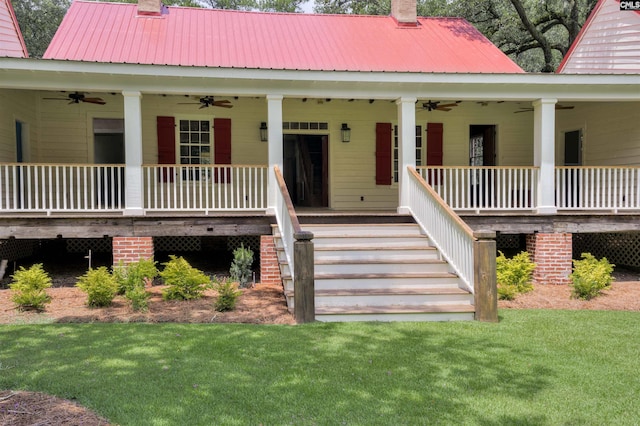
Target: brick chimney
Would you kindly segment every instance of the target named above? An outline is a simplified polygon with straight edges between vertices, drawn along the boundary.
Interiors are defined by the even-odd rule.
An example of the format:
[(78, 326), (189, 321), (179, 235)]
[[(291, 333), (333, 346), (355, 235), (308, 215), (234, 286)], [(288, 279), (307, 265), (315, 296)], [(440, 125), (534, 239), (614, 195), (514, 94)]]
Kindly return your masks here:
[(162, 10), (163, 5), (161, 0), (138, 0), (138, 15), (149, 16), (161, 16)]
[(417, 0), (391, 0), (391, 16), (396, 19), (396, 20), (400, 26), (417, 26)]

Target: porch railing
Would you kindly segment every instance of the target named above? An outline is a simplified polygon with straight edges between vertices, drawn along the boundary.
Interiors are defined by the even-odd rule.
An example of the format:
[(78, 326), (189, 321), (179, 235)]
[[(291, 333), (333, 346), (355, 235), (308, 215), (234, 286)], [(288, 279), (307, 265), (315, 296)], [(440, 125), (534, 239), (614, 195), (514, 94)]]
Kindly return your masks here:
[(608, 210), (616, 212), (620, 210), (640, 210), (640, 167), (571, 167), (556, 167), (555, 183), (556, 205), (559, 210)]
[(426, 166), (416, 168), (422, 177), (449, 206), (455, 210), (533, 210), (536, 206), (536, 195), (539, 169), (535, 167), (468, 167)]
[(463, 221), (456, 214), (430, 185), (419, 175), (415, 169), (410, 168), (409, 191), (409, 207), (415, 219), (424, 231), (458, 275), (470, 292), (474, 293), (474, 245), (476, 240), (470, 227)]
[(202, 211), (263, 210), (267, 209), (267, 167), (256, 165), (245, 166), (195, 165), (143, 165), (144, 193), (144, 209), (152, 211), (176, 211), (197, 210)]
[(67, 211), (73, 212), (100, 211), (111, 211), (124, 209), (124, 165), (109, 164), (97, 165), (76, 164), (72, 165), (45, 164), (5, 163), (0, 165), (0, 211), (9, 212), (44, 212)]

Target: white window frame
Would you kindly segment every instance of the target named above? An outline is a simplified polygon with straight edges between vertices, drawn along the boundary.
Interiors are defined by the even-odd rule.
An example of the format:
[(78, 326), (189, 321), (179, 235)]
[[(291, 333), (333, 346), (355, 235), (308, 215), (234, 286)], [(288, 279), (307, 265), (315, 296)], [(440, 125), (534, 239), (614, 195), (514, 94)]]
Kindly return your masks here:
[[(391, 154), (392, 163), (393, 183), (398, 184), (399, 173), (398, 166), (399, 162), (398, 137), (398, 124), (393, 124), (393, 135), (392, 156)], [(423, 125), (416, 125), (415, 135), (416, 157), (416, 166), (421, 166), (423, 164), (425, 149), (424, 143), (425, 139), (423, 133)]]
[[(202, 116), (194, 115), (192, 116), (184, 116), (176, 117), (177, 124), (176, 127), (176, 164), (184, 166), (191, 165), (197, 166), (200, 165), (206, 166), (214, 163), (214, 144), (213, 119), (211, 116)], [(192, 144), (190, 139), (188, 142), (182, 142), (181, 137), (184, 132), (181, 128), (181, 121), (189, 121), (189, 128), (191, 128), (191, 122), (208, 122), (209, 127), (208, 128), (209, 141), (208, 146), (209, 152), (208, 158), (204, 158), (200, 153), (200, 163), (191, 163), (191, 159), (188, 163), (182, 163), (183, 156), (182, 152), (183, 144), (189, 149), (189, 153), (186, 158), (192, 159), (196, 157), (192, 153), (192, 148), (196, 146), (201, 149), (204, 145), (200, 143), (196, 144)], [(190, 135), (196, 131), (188, 130), (188, 134)], [(197, 132), (201, 135), (203, 132), (199, 129)]]

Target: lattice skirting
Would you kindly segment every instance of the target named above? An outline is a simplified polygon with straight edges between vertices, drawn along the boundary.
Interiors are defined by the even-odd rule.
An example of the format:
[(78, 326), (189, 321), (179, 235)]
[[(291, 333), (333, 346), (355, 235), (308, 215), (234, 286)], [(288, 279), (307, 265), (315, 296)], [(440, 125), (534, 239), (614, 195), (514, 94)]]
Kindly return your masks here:
[(202, 246), (200, 237), (154, 237), (154, 250), (161, 252), (197, 252), (201, 250)]
[(31, 256), (39, 244), (39, 240), (9, 239), (5, 240), (0, 240), (0, 259), (5, 259), (11, 261)]
[(579, 259), (582, 253), (590, 253), (597, 258), (606, 257), (611, 263), (621, 266), (640, 267), (640, 233), (605, 233), (583, 234), (573, 234), (573, 258)]
[(86, 253), (90, 250), (95, 253), (110, 253), (112, 250), (112, 238), (100, 238), (96, 239), (66, 239), (66, 249), (68, 253)]
[(232, 252), (243, 244), (245, 248), (249, 248), (253, 251), (254, 255), (254, 259), (258, 258), (260, 251), (260, 236), (233, 236), (227, 238), (227, 249)]

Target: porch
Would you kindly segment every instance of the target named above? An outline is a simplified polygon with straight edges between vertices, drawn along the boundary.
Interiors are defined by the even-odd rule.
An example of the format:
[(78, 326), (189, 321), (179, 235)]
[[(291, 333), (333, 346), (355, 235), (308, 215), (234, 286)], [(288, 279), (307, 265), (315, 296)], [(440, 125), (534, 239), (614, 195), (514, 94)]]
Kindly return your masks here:
[[(140, 168), (142, 177), (142, 186), (128, 186), (125, 180), (127, 166), (120, 164), (49, 164), (4, 163), (0, 165), (0, 215), (27, 214), (56, 215), (73, 213), (122, 215), (127, 216), (129, 206), (127, 200), (142, 200), (142, 215), (214, 215), (226, 212), (255, 213), (262, 216), (268, 210), (269, 178), (267, 165), (144, 165)], [(420, 166), (415, 169), (443, 201), (459, 214), (490, 215), (504, 213), (529, 215), (537, 214), (543, 192), (552, 192), (556, 213), (589, 213), (605, 215), (640, 212), (640, 166), (583, 167), (555, 166), (552, 178), (553, 186), (550, 191), (541, 185), (540, 167), (486, 167)], [(353, 211), (368, 211), (363, 208)]]

